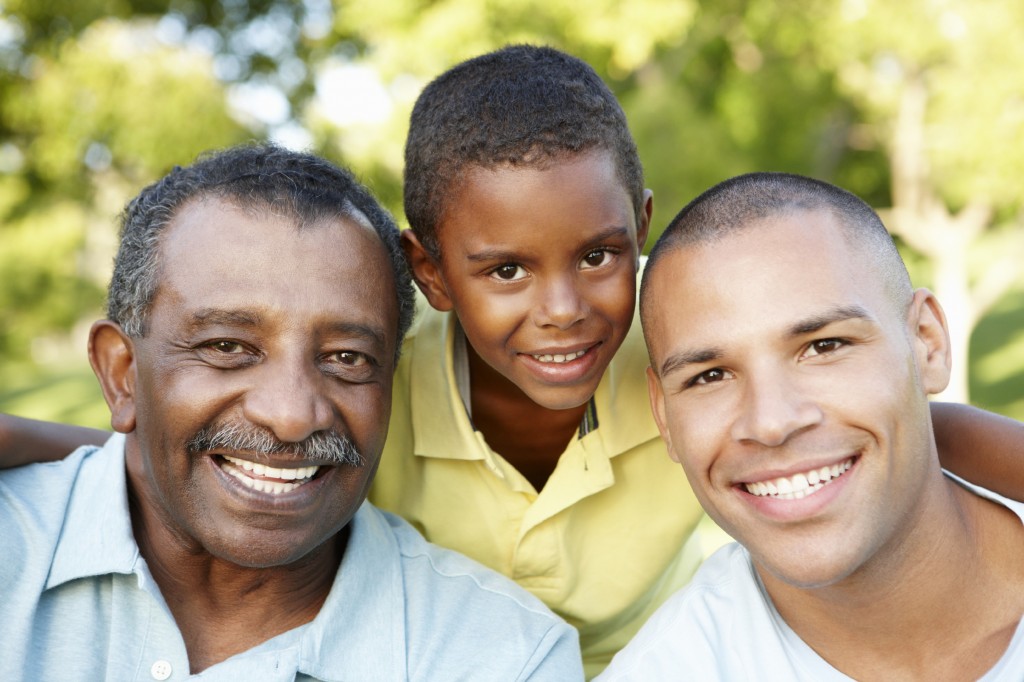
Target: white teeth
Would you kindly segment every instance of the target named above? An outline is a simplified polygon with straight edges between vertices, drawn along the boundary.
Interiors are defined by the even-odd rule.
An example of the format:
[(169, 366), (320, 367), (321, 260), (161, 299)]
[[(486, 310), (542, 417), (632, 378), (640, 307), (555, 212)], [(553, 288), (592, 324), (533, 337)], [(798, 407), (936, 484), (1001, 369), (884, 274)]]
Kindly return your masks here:
[(796, 474), (790, 477), (782, 477), (771, 480), (744, 484), (745, 490), (755, 496), (768, 496), (779, 499), (800, 499), (813, 494), (847, 471), (853, 464), (852, 458), (841, 463), (802, 473)]
[[(318, 470), (320, 466), (310, 466), (294, 468), (276, 468), (229, 456), (223, 454), (223, 458), (233, 466), (222, 466), (222, 469), (239, 480), (248, 487), (259, 492), (268, 492), (274, 494), (286, 493), (309, 481)], [(244, 472), (250, 472), (262, 478), (253, 478)]]
[(572, 361), (582, 356), (586, 353), (586, 349), (572, 353), (564, 354), (552, 354), (532, 355), (533, 358), (541, 362), (548, 363), (554, 363), (559, 364)]

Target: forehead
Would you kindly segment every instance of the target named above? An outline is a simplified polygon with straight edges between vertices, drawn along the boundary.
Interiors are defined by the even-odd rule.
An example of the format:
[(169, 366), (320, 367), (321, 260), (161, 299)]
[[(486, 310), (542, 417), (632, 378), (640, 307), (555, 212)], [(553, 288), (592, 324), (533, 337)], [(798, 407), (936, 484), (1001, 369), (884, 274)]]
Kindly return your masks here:
[(716, 240), (683, 247), (667, 253), (658, 261), (645, 295), (652, 301), (645, 317), (645, 329), (656, 363), (667, 353), (677, 352), (679, 344), (724, 348), (745, 338), (765, 340), (785, 334), (801, 321), (833, 310), (857, 306), (880, 318), (894, 309), (886, 293), (882, 273), (863, 248), (852, 246), (835, 218), (827, 211), (803, 211), (766, 218)]
[(556, 236), (574, 236), (590, 225), (597, 223), (635, 228), (630, 198), (617, 173), (613, 154), (599, 149), (548, 160), (537, 166), (500, 166), (492, 168), (473, 166), (465, 170), (459, 186), (441, 217), (438, 236), (446, 249), (462, 247), (472, 248), (497, 241), (509, 244), (521, 244), (532, 239), (542, 242)]
[(160, 240), (160, 279), (156, 300), (173, 293), (180, 306), (226, 309), (263, 308), (288, 314), (295, 322), (313, 322), (316, 318), (348, 316), (387, 330), (387, 337), (393, 337), (397, 316), (397, 301), (387, 253), (377, 234), (365, 221), (340, 216), (298, 229), (296, 219), (266, 211), (248, 211), (220, 199), (209, 198), (186, 205), (172, 220)]

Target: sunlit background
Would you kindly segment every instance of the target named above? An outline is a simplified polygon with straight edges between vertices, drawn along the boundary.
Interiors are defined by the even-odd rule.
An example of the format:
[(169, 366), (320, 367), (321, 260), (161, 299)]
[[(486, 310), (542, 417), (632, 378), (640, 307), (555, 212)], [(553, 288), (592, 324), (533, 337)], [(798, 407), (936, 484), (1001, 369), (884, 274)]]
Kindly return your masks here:
[(116, 238), (116, 217), (125, 201), (175, 164), (189, 163), (199, 151), (252, 139), (270, 139), (293, 148), (311, 149), (352, 168), (400, 219), (402, 154), (408, 115), (418, 93), (431, 78), (463, 59), (511, 42), (546, 43), (566, 50), (590, 62), (618, 95), (631, 122), (655, 199), (655, 230), (666, 223), (684, 203), (716, 181), (750, 170), (784, 170), (817, 176), (853, 190), (878, 208), (899, 240), (917, 282), (937, 290), (950, 318), (957, 355), (954, 382), (944, 398), (969, 401), (1024, 419), (1024, 110), (1024, 4), (1018, 0), (588, 0), (36, 0), (0, 0), (0, 411), (104, 427), (109, 417), (84, 358), (89, 323), (100, 316)]

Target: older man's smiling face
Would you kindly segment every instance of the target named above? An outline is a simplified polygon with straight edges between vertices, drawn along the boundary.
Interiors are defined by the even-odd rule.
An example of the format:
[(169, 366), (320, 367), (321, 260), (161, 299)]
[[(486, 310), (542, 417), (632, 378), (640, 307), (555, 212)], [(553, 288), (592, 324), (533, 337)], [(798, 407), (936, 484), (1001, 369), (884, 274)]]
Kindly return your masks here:
[(217, 198), (186, 204), (161, 236), (159, 284), (145, 337), (132, 340), (135, 368), (131, 410), (135, 428), (128, 438), (127, 459), (136, 512), (163, 525), (185, 545), (245, 567), (285, 566), (304, 557), (341, 530), (364, 500), (385, 439), (390, 407), (397, 324), (396, 294), (387, 253), (373, 229), (359, 221), (339, 217), (299, 229), (293, 219), (262, 210), (246, 211)]

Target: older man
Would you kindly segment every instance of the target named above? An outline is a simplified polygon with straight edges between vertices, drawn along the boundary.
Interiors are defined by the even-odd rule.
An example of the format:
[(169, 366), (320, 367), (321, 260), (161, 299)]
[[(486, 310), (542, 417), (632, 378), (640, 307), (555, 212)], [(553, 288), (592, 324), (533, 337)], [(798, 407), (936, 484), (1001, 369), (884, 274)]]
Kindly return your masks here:
[(84, 448), (60, 463), (0, 472), (0, 535), (5, 545), (0, 570), (0, 679), (179, 679), (202, 671), (203, 679), (236, 680), (574, 679), (582, 676), (575, 632), (526, 592), (457, 554), (431, 546), (406, 524), (363, 503), (385, 438), (395, 361), (413, 309), (411, 286), (391, 219), (351, 176), (317, 157), (265, 147), (240, 147), (206, 158), (145, 189), (127, 208), (109, 298), (109, 318), (92, 326), (89, 356), (110, 408), (116, 434), (102, 449)]
[(708, 513), (739, 542), (712, 556), (688, 588), (669, 600), (611, 665), (604, 680), (861, 680), (1024, 679), (1024, 547), (1023, 506), (943, 474), (937, 461), (927, 397), (945, 387), (949, 372), (948, 336), (942, 309), (928, 290), (913, 290), (898, 253), (876, 214), (855, 196), (825, 183), (786, 174), (753, 174), (726, 181), (695, 200), (674, 220), (650, 256), (642, 292), (642, 318), (652, 362), (649, 378), (652, 404), (661, 432)]

